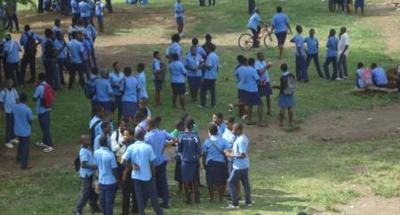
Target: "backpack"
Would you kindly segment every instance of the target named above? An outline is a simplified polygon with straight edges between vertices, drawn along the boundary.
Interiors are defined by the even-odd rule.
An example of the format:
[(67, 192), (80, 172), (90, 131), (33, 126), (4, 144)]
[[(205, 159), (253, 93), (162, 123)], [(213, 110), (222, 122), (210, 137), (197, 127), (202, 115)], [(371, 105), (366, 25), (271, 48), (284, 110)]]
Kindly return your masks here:
[(26, 34), (28, 40), (27, 41), (24, 48), (25, 49), (25, 53), (30, 56), (35, 56), (37, 51), (37, 45), (36, 41), (34, 37), (34, 35), (32, 32), (31, 34), (25, 33), (25, 36)]
[(51, 40), (47, 40), (44, 45), (44, 57), (49, 59), (54, 58), (56, 58), (57, 54), (56, 55), (56, 50), (52, 41)]
[(44, 89), (43, 95), (41, 101), (42, 105), (46, 108), (51, 108), (53, 105), (55, 98), (55, 93), (51, 86), (50, 85), (46, 83), (41, 85), (45, 88)]
[(286, 86), (284, 90), (283, 89), (283, 94), (286, 95), (294, 95), (295, 91), (295, 85), (296, 83), (295, 78), (292, 74), (288, 74), (290, 75), (287, 75), (286, 80)]
[(88, 99), (92, 99), (95, 95), (96, 94), (95, 81), (99, 78), (95, 77), (97, 78), (94, 78), (90, 80), (85, 84), (84, 89), (84, 94)]
[(370, 70), (367, 68), (365, 68), (362, 72), (362, 80), (365, 86), (368, 86), (373, 84), (372, 81), (372, 76)]

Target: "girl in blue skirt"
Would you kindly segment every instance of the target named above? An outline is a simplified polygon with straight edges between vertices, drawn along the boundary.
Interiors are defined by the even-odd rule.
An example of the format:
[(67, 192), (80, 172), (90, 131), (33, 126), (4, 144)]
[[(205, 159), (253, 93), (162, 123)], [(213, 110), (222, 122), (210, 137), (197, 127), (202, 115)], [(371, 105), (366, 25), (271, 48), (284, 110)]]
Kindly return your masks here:
[(281, 69), (280, 86), (276, 86), (274, 87), (280, 90), (278, 100), (278, 104), (280, 108), (280, 126), (283, 126), (283, 122), (285, 117), (285, 111), (288, 110), (289, 122), (291, 125), (293, 122), (293, 108), (295, 105), (294, 95), (295, 89), (295, 78), (292, 74), (288, 72), (288, 67), (285, 63), (281, 65)]
[(191, 46), (190, 51), (186, 56), (184, 64), (187, 71), (187, 77), (192, 101), (196, 102), (197, 100), (198, 90), (199, 92), (202, 77), (202, 73), (200, 68), (203, 63), (203, 59), (201, 55), (197, 53), (197, 46)]

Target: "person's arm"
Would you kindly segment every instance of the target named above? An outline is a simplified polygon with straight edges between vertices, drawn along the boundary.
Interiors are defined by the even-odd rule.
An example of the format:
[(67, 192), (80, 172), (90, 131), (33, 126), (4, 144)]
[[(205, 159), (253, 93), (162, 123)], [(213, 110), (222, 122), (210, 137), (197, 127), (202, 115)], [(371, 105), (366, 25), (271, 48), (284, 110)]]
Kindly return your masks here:
[(113, 174), (118, 182), (118, 167), (115, 156), (113, 156), (111, 162), (111, 166), (113, 173)]
[(89, 169), (96, 170), (97, 169), (97, 165), (93, 164), (93, 165), (88, 164), (88, 162), (86, 161), (82, 161), (81, 163), (81, 167), (85, 169)]
[(118, 151), (123, 146), (119, 144), (116, 139), (116, 132), (119, 132), (118, 129), (117, 130), (113, 132), (110, 138), (111, 138), (111, 149), (114, 153)]
[(292, 34), (292, 30), (290, 25), (289, 22), (288, 18), (286, 16), (286, 25), (290, 33), (291, 34)]
[(129, 173), (132, 169), (130, 164), (129, 162), (124, 160), (123, 162), (125, 167), (123, 172), (121, 180), (122, 182), (126, 181), (127, 177), (129, 177)]

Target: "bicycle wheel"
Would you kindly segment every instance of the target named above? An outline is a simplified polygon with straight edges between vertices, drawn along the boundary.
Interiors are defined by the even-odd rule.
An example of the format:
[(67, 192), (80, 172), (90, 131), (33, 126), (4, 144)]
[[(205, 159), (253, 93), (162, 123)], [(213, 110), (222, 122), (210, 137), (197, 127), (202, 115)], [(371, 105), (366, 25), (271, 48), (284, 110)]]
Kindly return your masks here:
[(240, 49), (245, 50), (250, 50), (253, 46), (253, 39), (252, 35), (248, 33), (245, 33), (241, 35), (238, 40), (238, 45)]
[(269, 48), (267, 47), (272, 47), (273, 45), (273, 41), (272, 37), (271, 37), (267, 35), (265, 35), (263, 39), (263, 42), (265, 46), (265, 47)]

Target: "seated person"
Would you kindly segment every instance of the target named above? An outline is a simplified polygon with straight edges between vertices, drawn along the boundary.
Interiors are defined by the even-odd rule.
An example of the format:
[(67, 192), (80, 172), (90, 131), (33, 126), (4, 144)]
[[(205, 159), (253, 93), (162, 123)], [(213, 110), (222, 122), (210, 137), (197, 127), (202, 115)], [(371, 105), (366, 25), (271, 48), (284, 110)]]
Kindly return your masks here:
[(375, 86), (381, 88), (383, 88), (387, 87), (388, 81), (385, 70), (381, 67), (376, 64), (377, 63), (372, 63), (371, 66), (372, 81)]
[(372, 78), (371, 73), (369, 69), (370, 68), (364, 67), (363, 63), (359, 62), (357, 66), (356, 75), (356, 84), (357, 88), (365, 88), (371, 85), (372, 85)]
[(253, 47), (258, 47), (259, 45), (259, 34), (261, 30), (261, 26), (263, 23), (261, 20), (260, 12), (259, 9), (255, 9), (255, 10), (252, 16), (249, 18), (247, 26), (252, 32), (253, 36)]

